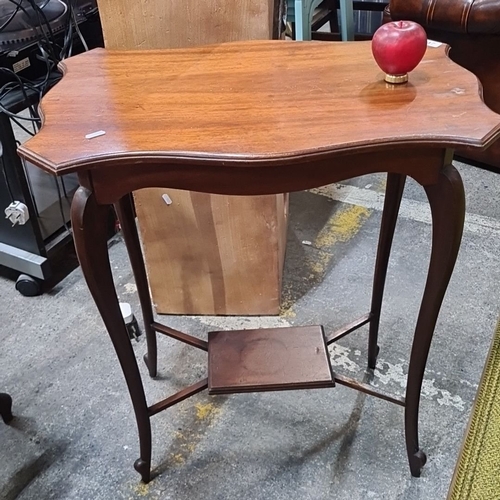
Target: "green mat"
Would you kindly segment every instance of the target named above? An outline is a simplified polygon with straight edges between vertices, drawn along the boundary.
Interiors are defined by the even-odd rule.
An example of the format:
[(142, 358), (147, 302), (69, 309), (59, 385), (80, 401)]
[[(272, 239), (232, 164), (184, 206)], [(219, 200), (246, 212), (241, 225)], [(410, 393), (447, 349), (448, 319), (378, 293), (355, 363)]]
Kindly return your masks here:
[(448, 500), (500, 500), (500, 322), (497, 327), (478, 390), (474, 407), (451, 486)]

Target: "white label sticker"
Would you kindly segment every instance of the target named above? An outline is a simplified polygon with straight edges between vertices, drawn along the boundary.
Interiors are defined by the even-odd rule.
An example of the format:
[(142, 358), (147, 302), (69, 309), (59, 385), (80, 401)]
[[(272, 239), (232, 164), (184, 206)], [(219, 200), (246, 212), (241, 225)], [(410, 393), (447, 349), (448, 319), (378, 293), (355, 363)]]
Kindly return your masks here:
[(100, 136), (105, 135), (106, 132), (102, 130), (100, 130), (95, 132), (87, 134), (85, 137), (87, 139), (92, 139)]
[(440, 42), (432, 40), (427, 40), (427, 46), (429, 47), (436, 48), (442, 45), (442, 42)]
[(28, 57), (25, 58), (18, 61), (13, 64), (13, 70), (16, 74), (17, 73), (29, 67), (30, 67), (30, 62)]

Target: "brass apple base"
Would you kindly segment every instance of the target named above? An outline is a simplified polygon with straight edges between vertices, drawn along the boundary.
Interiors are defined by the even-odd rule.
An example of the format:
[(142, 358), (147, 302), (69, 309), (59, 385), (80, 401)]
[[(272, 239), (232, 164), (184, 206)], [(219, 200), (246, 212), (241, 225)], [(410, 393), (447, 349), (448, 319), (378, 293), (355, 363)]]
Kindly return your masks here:
[(408, 80), (408, 75), (406, 72), (405, 74), (397, 75), (386, 74), (385, 77), (385, 81), (389, 83), (396, 84), (406, 83)]

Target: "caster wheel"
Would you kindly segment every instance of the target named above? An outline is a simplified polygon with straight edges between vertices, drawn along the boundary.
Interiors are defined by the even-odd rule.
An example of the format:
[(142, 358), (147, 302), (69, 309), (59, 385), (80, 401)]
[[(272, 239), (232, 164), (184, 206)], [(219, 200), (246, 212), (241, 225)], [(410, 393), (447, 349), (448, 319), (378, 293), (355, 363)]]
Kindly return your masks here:
[(41, 286), (39, 280), (28, 275), (22, 274), (18, 277), (15, 286), (16, 290), (24, 296), (30, 297), (40, 295), (41, 293)]

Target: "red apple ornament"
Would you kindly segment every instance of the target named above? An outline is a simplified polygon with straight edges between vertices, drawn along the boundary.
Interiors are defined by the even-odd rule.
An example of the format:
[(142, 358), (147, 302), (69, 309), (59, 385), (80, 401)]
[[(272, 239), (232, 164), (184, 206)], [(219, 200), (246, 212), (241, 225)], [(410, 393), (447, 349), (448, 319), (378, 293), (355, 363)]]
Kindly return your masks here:
[(381, 69), (386, 73), (385, 80), (390, 83), (404, 83), (408, 81), (408, 72), (412, 71), (419, 63), (422, 59), (425, 53), (427, 45), (427, 38), (425, 30), (417, 23), (410, 21), (396, 21), (382, 25), (374, 34), (372, 41), (372, 52), (375, 60)]

